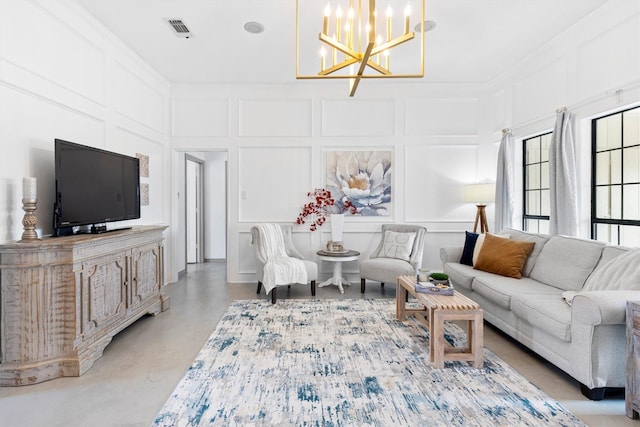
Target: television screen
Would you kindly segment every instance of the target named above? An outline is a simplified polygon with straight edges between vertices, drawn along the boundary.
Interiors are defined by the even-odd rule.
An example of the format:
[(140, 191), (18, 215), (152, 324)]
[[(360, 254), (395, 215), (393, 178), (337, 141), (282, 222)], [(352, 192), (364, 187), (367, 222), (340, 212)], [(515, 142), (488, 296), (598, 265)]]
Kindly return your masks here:
[[(54, 210), (54, 235), (69, 234), (68, 229), (75, 226), (101, 224), (109, 222), (140, 218), (139, 159), (66, 141), (55, 139), (55, 169), (56, 203)], [(68, 231), (60, 234), (60, 229), (65, 229)]]

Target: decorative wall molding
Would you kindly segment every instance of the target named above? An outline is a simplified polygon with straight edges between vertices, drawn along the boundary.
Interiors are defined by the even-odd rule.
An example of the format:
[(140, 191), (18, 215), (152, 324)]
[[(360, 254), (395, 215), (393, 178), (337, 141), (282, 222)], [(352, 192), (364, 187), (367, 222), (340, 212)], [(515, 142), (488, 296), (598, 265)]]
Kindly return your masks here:
[(328, 137), (356, 137), (369, 136), (378, 138), (394, 136), (396, 132), (395, 126), (396, 116), (395, 99), (374, 100), (370, 99), (365, 100), (351, 99), (323, 99), (321, 107), (321, 136)]
[(238, 135), (242, 137), (310, 137), (312, 133), (312, 99), (240, 99), (238, 105)]
[(165, 131), (164, 124), (164, 96), (160, 91), (150, 85), (140, 76), (131, 70), (125, 65), (116, 61), (113, 71), (114, 86), (115, 92), (113, 102), (113, 107), (115, 112), (156, 132), (162, 133)]
[(480, 100), (476, 98), (436, 98), (434, 99), (409, 99), (404, 101), (405, 118), (404, 127), (404, 133), (408, 136), (417, 136), (436, 135), (477, 136), (479, 129)]
[(172, 115), (172, 136), (187, 137), (228, 137), (230, 128), (230, 104), (228, 99), (196, 98), (173, 98), (171, 102)]

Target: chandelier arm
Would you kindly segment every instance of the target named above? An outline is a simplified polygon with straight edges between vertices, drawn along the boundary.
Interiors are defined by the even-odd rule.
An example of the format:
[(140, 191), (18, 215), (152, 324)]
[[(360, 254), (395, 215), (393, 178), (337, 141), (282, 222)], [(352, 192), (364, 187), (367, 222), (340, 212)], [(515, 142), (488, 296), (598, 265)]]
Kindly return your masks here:
[(353, 97), (356, 91), (362, 76), (371, 56), (372, 51), (374, 46), (374, 42), (370, 41), (367, 47), (360, 62), (360, 66), (357, 73), (357, 77), (351, 81), (352, 85), (351, 86), (350, 97)]
[(386, 76), (391, 76), (392, 74), (389, 70), (372, 61), (369, 61), (365, 64), (368, 66), (381, 74), (385, 75)]
[(355, 63), (356, 63), (360, 61), (357, 59), (348, 59), (336, 65), (326, 69), (318, 73), (319, 76), (326, 76), (334, 72), (338, 71)]
[(319, 40), (333, 48), (334, 48), (351, 57), (355, 59), (359, 59), (360, 55), (359, 53), (351, 49), (347, 46), (338, 41), (331, 38), (322, 33), (319, 33)]
[(415, 36), (415, 32), (410, 32), (385, 43), (378, 46), (374, 48), (371, 54), (374, 55), (381, 53), (385, 50), (390, 49), (408, 41), (412, 40)]

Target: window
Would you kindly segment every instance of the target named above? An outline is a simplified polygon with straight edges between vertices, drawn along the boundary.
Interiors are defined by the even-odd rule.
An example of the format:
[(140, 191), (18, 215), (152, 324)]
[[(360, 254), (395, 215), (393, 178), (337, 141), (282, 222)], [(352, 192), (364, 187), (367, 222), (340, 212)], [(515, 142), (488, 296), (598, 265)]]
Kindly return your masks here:
[(640, 246), (640, 106), (592, 120), (592, 214), (592, 238), (610, 243), (633, 246)]
[(549, 226), (550, 199), (549, 188), (549, 160), (548, 151), (551, 139), (552, 132), (543, 134), (523, 140), (523, 183), (524, 187), (523, 214), (523, 229), (527, 231), (544, 234), (548, 234)]

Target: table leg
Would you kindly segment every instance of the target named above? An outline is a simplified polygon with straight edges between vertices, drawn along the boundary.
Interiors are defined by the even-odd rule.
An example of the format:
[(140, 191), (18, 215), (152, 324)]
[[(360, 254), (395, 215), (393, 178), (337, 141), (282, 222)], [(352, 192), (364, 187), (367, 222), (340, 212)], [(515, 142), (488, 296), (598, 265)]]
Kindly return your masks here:
[(444, 320), (440, 315), (440, 310), (429, 309), (430, 315), (430, 349), (431, 361), (434, 365), (434, 367), (440, 369), (444, 367)]
[(479, 369), (483, 367), (483, 318), (481, 311), (477, 311), (474, 316), (473, 323), (473, 327), (468, 329), (470, 329), (468, 334), (469, 346), (471, 352), (474, 356), (473, 365), (475, 368)]
[(337, 286), (339, 288), (340, 292), (344, 294), (344, 290), (343, 285), (348, 286), (351, 284), (342, 276), (342, 261), (332, 261), (334, 265), (333, 266), (333, 276), (327, 280), (322, 282), (323, 283), (318, 284), (318, 287), (322, 287), (327, 286), (332, 284)]
[(400, 283), (400, 279), (397, 279), (396, 302), (396, 316), (397, 320), (404, 321), (406, 320), (405, 307), (406, 309), (406, 300), (408, 297), (408, 293), (406, 288)]

